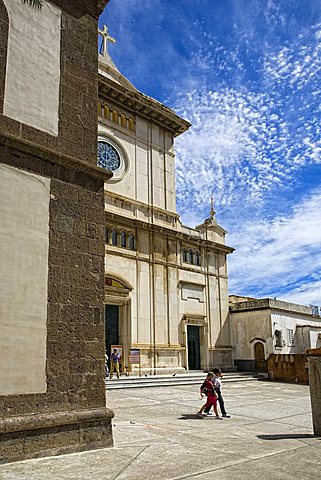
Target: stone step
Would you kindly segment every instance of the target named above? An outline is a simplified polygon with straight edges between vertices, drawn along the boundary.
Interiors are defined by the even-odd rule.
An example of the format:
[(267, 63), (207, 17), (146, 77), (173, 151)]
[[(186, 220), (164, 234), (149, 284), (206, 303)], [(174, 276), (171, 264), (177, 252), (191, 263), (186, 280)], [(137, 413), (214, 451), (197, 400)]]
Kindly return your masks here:
[[(163, 387), (177, 385), (200, 385), (204, 380), (207, 374), (203, 372), (192, 372), (194, 373), (171, 375), (156, 375), (137, 377), (138, 376), (126, 377), (123, 376), (119, 379), (115, 378), (106, 380), (106, 389), (136, 388), (157, 387)], [(223, 381), (224, 383), (233, 382), (256, 381), (258, 380), (258, 376), (252, 373), (228, 373), (224, 374)]]

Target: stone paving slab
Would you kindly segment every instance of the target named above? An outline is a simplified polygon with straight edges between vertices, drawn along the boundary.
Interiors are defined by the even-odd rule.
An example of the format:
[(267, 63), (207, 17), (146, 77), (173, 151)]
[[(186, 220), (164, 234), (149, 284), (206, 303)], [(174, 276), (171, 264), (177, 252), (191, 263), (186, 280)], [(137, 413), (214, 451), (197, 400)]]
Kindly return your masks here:
[(216, 477), (222, 480), (250, 480), (254, 479), (267, 480), (319, 480), (321, 477), (321, 470), (320, 461), (321, 449), (315, 450), (308, 447), (300, 447), (290, 452), (287, 451), (276, 455), (269, 455), (254, 461), (247, 461), (225, 468), (223, 467), (215, 470), (211, 470), (206, 473), (203, 471), (193, 475), (179, 477), (180, 480), (186, 479), (191, 480), (212, 480)]
[(188, 479), (209, 480), (215, 478), (222, 480), (321, 480), (321, 437), (313, 436), (309, 390), (307, 386), (267, 382), (250, 382), (245, 386), (241, 384), (225, 384), (223, 391), (226, 407), (231, 415), (230, 419), (216, 420), (212, 417), (198, 418), (195, 414), (201, 404), (197, 387), (192, 385), (133, 390), (112, 390), (107, 392), (107, 405), (115, 411), (113, 426), (115, 447), (111, 448), (56, 457), (37, 459), (0, 466), (0, 480), (7, 480), (126, 480), (177, 480)]

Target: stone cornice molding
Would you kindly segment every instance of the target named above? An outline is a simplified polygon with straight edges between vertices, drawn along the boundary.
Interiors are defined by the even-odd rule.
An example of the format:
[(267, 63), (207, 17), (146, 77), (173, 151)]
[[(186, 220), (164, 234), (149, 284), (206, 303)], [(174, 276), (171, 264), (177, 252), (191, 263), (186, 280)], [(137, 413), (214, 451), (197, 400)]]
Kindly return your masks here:
[(268, 298), (258, 299), (230, 304), (229, 308), (231, 313), (254, 310), (263, 310), (269, 309), (274, 312), (278, 311), (292, 313), (298, 315), (310, 316), (321, 322), (321, 318), (317, 315), (313, 314), (311, 307), (303, 305), (295, 304), (289, 302)]
[(234, 351), (235, 349), (235, 347), (229, 346), (211, 346), (213, 347), (209, 347), (209, 351)]
[(186, 280), (180, 280), (178, 283), (178, 285), (194, 285), (200, 287), (202, 287), (203, 289), (207, 286), (206, 285), (205, 283), (194, 282)]
[(159, 344), (157, 343), (154, 345), (139, 343), (132, 343), (132, 348), (143, 350), (153, 351), (156, 350), (174, 351), (181, 350), (185, 350), (185, 347), (178, 344), (169, 345), (165, 344)]
[(131, 198), (124, 195), (117, 194), (113, 192), (109, 191), (105, 191), (105, 196), (108, 197), (121, 201), (128, 204), (129, 205), (133, 205), (138, 206), (144, 208), (152, 213), (155, 213), (160, 214), (165, 216), (169, 216), (176, 220), (180, 219), (179, 218), (179, 215), (175, 212), (163, 209), (163, 208), (148, 204)]
[(79, 16), (85, 13), (87, 13), (97, 19), (109, 2), (111, 0), (49, 0), (55, 4), (63, 10), (65, 10), (68, 14), (69, 12), (73, 13), (78, 10)]
[(197, 246), (201, 246), (210, 250), (215, 250), (221, 253), (228, 254), (232, 253), (234, 250), (234, 248), (214, 242), (210, 240), (205, 239), (198, 237), (199, 238), (192, 237), (179, 231), (158, 224), (145, 222), (140, 220), (136, 218), (126, 218), (120, 215), (106, 211), (105, 214), (106, 221), (127, 226), (131, 228), (137, 228), (173, 238), (177, 240), (185, 241), (187, 243), (192, 244)]
[(189, 321), (198, 321), (203, 323), (207, 321), (207, 316), (202, 314), (188, 313), (187, 313), (183, 315), (182, 320), (182, 321), (186, 323)]
[(155, 123), (168, 130), (175, 136), (178, 136), (188, 130), (191, 124), (174, 113), (172, 110), (156, 100), (138, 91), (129, 91), (124, 87), (110, 79), (100, 74), (98, 86), (99, 97), (106, 101), (106, 102), (111, 101), (119, 105), (123, 106), (128, 110), (149, 120), (151, 120)]
[(67, 169), (80, 172), (105, 181), (112, 177), (112, 172), (100, 168), (85, 161), (69, 155), (61, 153), (39, 144), (31, 141), (16, 137), (4, 132), (0, 132), (0, 145), (2, 145), (6, 148), (11, 148), (18, 152), (24, 153), (31, 156), (40, 158), (44, 161), (60, 165)]

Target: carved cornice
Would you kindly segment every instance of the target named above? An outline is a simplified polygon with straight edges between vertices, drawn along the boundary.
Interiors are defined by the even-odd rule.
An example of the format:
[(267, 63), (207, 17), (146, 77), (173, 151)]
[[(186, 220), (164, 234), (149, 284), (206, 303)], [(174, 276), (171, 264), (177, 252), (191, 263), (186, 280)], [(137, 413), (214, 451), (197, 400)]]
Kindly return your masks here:
[(110, 79), (103, 76), (104, 75), (99, 75), (99, 83), (98, 88), (99, 94), (99, 98), (106, 101), (110, 100), (114, 103), (124, 107), (129, 111), (150, 120), (164, 128), (168, 129), (174, 136), (178, 136), (188, 130), (191, 124), (174, 113), (172, 110), (156, 100), (138, 91), (130, 91), (124, 87)]
[(180, 231), (167, 227), (153, 223), (146, 222), (135, 218), (130, 218), (107, 211), (105, 211), (105, 217), (107, 221), (126, 226), (133, 228), (138, 228), (142, 230), (147, 230), (152, 232), (158, 234), (181, 240), (191, 244), (200, 246), (226, 254), (231, 254), (235, 249), (209, 240), (204, 239), (200, 237), (193, 237)]

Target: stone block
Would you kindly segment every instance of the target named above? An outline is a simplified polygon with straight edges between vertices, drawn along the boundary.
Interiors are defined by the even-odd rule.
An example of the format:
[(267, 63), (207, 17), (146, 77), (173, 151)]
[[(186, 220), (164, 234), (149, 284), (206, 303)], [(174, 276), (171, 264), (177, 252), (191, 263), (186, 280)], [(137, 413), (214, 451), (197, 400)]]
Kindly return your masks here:
[(88, 238), (88, 250), (89, 254), (101, 256), (103, 256), (105, 252), (105, 246), (101, 239), (96, 239)]
[(92, 238), (96, 238), (97, 236), (97, 228), (95, 223), (90, 223), (90, 221), (87, 225), (87, 237)]
[(74, 222), (74, 226), (73, 233), (75, 236), (79, 236), (86, 237), (87, 235), (87, 223), (85, 219), (76, 219), (78, 220)]
[(53, 221), (53, 226), (54, 224), (59, 232), (68, 233), (73, 233), (74, 222), (74, 218), (71, 217), (66, 215), (57, 215)]
[(78, 197), (79, 189), (77, 185), (75, 185), (57, 180), (53, 179), (51, 182), (51, 194), (55, 197), (60, 198), (58, 199), (63, 199), (74, 202), (78, 202)]

